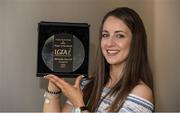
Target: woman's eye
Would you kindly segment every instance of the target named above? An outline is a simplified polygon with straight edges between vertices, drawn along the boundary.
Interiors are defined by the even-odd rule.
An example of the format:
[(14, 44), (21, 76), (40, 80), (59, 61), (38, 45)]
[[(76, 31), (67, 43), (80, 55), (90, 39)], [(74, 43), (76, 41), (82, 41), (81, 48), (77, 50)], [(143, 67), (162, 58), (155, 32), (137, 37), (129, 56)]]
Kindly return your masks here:
[(109, 35), (104, 33), (103, 35), (102, 33), (102, 38), (105, 38), (109, 36)]
[(125, 36), (121, 34), (117, 34), (116, 37), (117, 38), (124, 38)]

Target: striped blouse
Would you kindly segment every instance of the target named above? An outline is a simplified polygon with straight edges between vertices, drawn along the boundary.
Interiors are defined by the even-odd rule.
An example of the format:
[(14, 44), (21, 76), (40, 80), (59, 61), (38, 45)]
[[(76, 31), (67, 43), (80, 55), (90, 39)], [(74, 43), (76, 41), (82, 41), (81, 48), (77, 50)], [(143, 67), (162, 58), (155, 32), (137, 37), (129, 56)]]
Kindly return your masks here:
[[(146, 113), (151, 113), (153, 111), (153, 107), (154, 107), (152, 103), (149, 101), (133, 94), (129, 94), (126, 99), (122, 107), (119, 111), (119, 113), (143, 113), (141, 112)], [(98, 112), (103, 112), (103, 113), (107, 111), (108, 107), (110, 106), (114, 99), (114, 97), (111, 97), (107, 98), (107, 97), (103, 99), (97, 111)], [(105, 87), (103, 90), (101, 97), (101, 98), (105, 96), (105, 95), (110, 89)]]
[[(149, 101), (145, 99), (140, 97), (133, 94), (129, 94), (126, 99), (122, 107), (119, 111), (119, 113), (151, 113), (153, 111), (154, 107), (154, 105)], [(98, 113), (104, 113), (108, 112), (107, 110), (109, 106), (110, 106), (113, 101), (115, 97), (112, 96), (110, 97), (107, 96), (107, 97), (103, 99), (99, 106), (97, 110)], [(110, 89), (105, 87), (104, 87), (101, 97), (102, 98), (108, 93)], [(84, 85), (88, 82), (82, 82), (81, 85), (83, 89)], [(72, 105), (69, 100), (66, 102)], [(73, 109), (72, 112), (74, 111)]]

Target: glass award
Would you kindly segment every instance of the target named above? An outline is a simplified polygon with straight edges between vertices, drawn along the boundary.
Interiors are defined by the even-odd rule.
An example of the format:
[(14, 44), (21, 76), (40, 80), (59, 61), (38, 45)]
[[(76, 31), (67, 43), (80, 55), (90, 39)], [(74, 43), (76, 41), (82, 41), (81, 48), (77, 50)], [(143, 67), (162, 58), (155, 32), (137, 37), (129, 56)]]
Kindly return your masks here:
[(41, 77), (48, 74), (54, 74), (58, 76), (65, 77), (75, 77), (82, 74), (86, 76), (88, 75), (88, 63), (89, 43), (89, 25), (86, 23), (71, 23), (51, 22), (40, 22), (38, 26), (38, 52), (37, 73), (37, 77)]

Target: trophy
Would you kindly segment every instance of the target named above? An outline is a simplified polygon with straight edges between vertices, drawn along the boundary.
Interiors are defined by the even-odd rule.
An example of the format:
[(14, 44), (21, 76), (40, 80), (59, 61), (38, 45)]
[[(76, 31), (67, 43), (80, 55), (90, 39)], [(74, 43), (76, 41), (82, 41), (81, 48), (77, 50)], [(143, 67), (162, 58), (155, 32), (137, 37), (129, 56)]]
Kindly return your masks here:
[(62, 77), (75, 77), (82, 74), (82, 75), (87, 76), (88, 76), (88, 62), (89, 56), (88, 58), (89, 52), (89, 24), (85, 23), (76, 23), (56, 22), (43, 22), (45, 21), (38, 23), (38, 49), (37, 70), (37, 77), (41, 77), (44, 76), (48, 74), (53, 74)]

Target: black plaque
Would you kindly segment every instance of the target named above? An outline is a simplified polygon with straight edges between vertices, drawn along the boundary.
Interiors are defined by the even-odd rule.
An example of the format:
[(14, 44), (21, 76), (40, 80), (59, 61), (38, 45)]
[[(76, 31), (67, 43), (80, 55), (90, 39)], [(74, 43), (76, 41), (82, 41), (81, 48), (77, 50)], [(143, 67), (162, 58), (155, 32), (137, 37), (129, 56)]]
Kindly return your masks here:
[(82, 74), (86, 76), (88, 75), (89, 44), (89, 24), (85, 23), (74, 23), (54, 22), (40, 22), (38, 25), (38, 47), (37, 76), (40, 77), (44, 76), (48, 74), (54, 74), (58, 76), (65, 77), (75, 77), (78, 75)]

